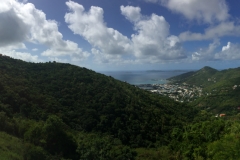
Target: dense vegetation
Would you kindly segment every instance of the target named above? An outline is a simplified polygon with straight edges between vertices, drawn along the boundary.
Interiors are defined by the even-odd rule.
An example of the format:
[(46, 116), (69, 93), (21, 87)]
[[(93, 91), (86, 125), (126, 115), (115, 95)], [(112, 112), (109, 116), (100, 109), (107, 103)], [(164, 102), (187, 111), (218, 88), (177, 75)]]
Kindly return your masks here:
[[(128, 84), (89, 70), (68, 64), (63, 64), (54, 62), (33, 64), (21, 61), (2, 56), (0, 59), (0, 96), (0, 107), (2, 115), (7, 127), (2, 127), (2, 130), (23, 139), (32, 144), (40, 147), (50, 155), (60, 156), (73, 159), (81, 157), (82, 149), (82, 144), (89, 142), (86, 140), (82, 140), (78, 137), (83, 137), (93, 139), (93, 144), (84, 145), (90, 147), (94, 145), (99, 146), (97, 141), (107, 143), (114, 152), (129, 152), (129, 157), (134, 157), (134, 152), (132, 153), (131, 148), (144, 147), (151, 147), (167, 145), (170, 139), (169, 135), (173, 127), (180, 126), (191, 121), (196, 113), (195, 110), (186, 105), (174, 102), (170, 99), (153, 94)], [(85, 133), (93, 133), (92, 137)], [(86, 153), (89, 148), (85, 149)]]
[(111, 160), (114, 159), (122, 160), (129, 159), (145, 160), (162, 159), (229, 159), (238, 159), (240, 129), (239, 120), (239, 116), (229, 117), (225, 119), (212, 117), (207, 111), (199, 111), (197, 107), (193, 107), (187, 104), (175, 102), (169, 98), (148, 92), (131, 85), (81, 67), (53, 62), (45, 63), (29, 63), (14, 59), (1, 55), (0, 61), (0, 154), (2, 159), (29, 160), (41, 160), (48, 159), (52, 160), (67, 159), (91, 159)]

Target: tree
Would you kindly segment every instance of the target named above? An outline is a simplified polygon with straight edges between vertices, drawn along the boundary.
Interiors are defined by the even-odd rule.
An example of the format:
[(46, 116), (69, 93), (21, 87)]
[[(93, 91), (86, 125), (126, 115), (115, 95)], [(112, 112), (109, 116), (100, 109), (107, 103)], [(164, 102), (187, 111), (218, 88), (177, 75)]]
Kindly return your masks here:
[(77, 155), (75, 151), (76, 151), (77, 147), (76, 143), (72, 134), (68, 133), (68, 128), (66, 124), (57, 116), (56, 115), (52, 115), (51, 117), (50, 115), (43, 127), (43, 135), (45, 143), (44, 148), (52, 154), (62, 155), (63, 157), (68, 158), (77, 159), (78, 156)]

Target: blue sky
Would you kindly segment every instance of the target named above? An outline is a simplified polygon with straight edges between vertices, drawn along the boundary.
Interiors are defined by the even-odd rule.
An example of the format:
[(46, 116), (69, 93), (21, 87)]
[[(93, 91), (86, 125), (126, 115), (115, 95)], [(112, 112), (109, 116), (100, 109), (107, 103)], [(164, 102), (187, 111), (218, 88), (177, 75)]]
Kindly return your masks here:
[(240, 2), (236, 1), (216, 0), (135, 0), (77, 0), (73, 1), (59, 0), (1, 0), (0, 5), (0, 53), (10, 56), (14, 58), (32, 62), (39, 62), (54, 61), (73, 64), (91, 69), (97, 71), (117, 70), (182, 69), (199, 69), (207, 65), (219, 69), (240, 67), (240, 13), (238, 8)]

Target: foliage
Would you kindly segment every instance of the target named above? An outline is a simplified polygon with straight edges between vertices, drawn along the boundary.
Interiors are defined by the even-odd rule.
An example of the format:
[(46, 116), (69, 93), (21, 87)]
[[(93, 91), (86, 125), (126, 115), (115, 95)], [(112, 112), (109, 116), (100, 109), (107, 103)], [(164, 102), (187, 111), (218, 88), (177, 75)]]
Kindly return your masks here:
[(23, 160), (24, 146), (24, 145), (21, 140), (15, 137), (9, 135), (4, 132), (0, 132), (0, 151), (1, 159), (6, 160), (10, 159), (15, 160)]
[[(239, 139), (240, 127), (239, 116), (224, 118), (216, 118), (207, 110), (199, 111), (199, 107), (206, 108), (218, 105), (218, 112), (238, 104), (239, 92), (238, 87), (234, 92), (211, 95), (211, 99), (204, 97), (190, 105), (176, 102), (168, 98), (142, 90), (129, 84), (122, 82), (87, 69), (68, 64), (56, 63), (29, 63), (3, 56), (0, 59), (0, 134), (1, 145), (0, 150), (1, 158), (18, 160), (27, 159), (116, 159), (170, 159), (174, 160), (187, 159), (239, 159)], [(209, 82), (203, 83), (211, 89), (219, 87), (228, 87), (239, 81), (238, 75), (231, 76), (232, 73), (238, 73), (239, 69), (224, 71), (219, 71), (206, 67), (198, 72), (183, 75), (183, 77), (192, 76), (191, 82), (203, 81), (212, 74), (221, 81), (215, 83)], [(220, 73), (223, 73), (231, 77), (230, 81), (224, 80)], [(237, 114), (236, 110), (230, 110), (231, 114)], [(201, 78), (195, 77), (206, 74)]]
[(144, 148), (138, 148), (136, 149), (137, 155), (136, 160), (176, 160), (181, 158), (179, 154), (177, 152), (175, 153), (171, 151), (171, 150), (166, 147), (163, 147), (159, 148), (154, 148), (150, 149)]
[[(62, 157), (67, 158), (77, 159), (78, 155), (76, 153), (77, 145), (72, 134), (68, 132), (68, 130), (66, 124), (64, 124), (60, 118), (54, 115), (49, 117), (44, 124), (40, 122), (34, 124), (26, 131), (24, 135), (24, 139), (29, 142), (38, 146), (40, 146), (53, 155), (58, 155)], [(38, 147), (33, 151), (39, 151)]]
[(137, 155), (136, 154), (130, 147), (122, 145), (120, 140), (114, 138), (110, 136), (104, 135), (100, 136), (96, 134), (93, 134), (79, 133), (78, 138), (78, 147), (77, 151), (80, 155), (80, 159), (89, 159), (110, 160), (114, 159), (118, 160), (127, 159), (133, 159)]
[(181, 152), (184, 157), (188, 157), (190, 159), (195, 159), (200, 156), (202, 157), (206, 157), (206, 154), (205, 149), (208, 143), (220, 139), (221, 135), (223, 135), (224, 131), (225, 122), (217, 119), (218, 120), (206, 121), (200, 122), (185, 126), (182, 130), (178, 128), (174, 128), (174, 129), (171, 135), (172, 136), (172, 140), (169, 146), (172, 150), (179, 151)]
[(208, 155), (209, 159), (218, 160), (233, 159), (235, 160), (240, 159), (240, 155), (239, 151), (240, 147), (240, 139), (239, 141), (240, 133), (240, 124), (239, 122), (235, 122), (231, 124), (230, 125), (228, 129), (229, 132), (228, 133), (224, 135), (224, 137), (219, 140), (215, 141), (212, 143), (208, 145)]
[[(133, 147), (146, 147), (160, 145), (164, 145), (168, 143), (169, 134), (173, 127), (186, 123), (192, 120), (197, 111), (186, 104), (182, 104), (172, 101), (171, 99), (147, 92), (129, 84), (125, 83), (87, 69), (68, 64), (56, 63), (39, 63), (37, 64), (24, 62), (20, 60), (16, 60), (6, 57), (0, 57), (0, 74), (2, 75), (0, 78), (0, 109), (10, 116), (30, 119), (38, 121), (46, 121), (50, 115), (56, 115), (68, 126), (73, 130), (77, 131), (106, 133), (120, 139), (124, 145), (129, 145)], [(40, 135), (41, 124), (32, 131)], [(45, 141), (38, 142), (30, 141), (37, 145), (41, 145)], [(43, 140), (48, 139), (46, 136)]]

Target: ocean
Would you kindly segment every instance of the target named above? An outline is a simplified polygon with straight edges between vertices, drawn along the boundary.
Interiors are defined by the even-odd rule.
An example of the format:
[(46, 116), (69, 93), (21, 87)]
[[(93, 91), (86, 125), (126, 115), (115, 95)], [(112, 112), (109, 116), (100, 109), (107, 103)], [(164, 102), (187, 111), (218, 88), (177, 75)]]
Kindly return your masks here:
[(111, 71), (99, 72), (108, 76), (112, 76), (114, 78), (130, 84), (136, 85), (145, 84), (163, 84), (167, 83), (167, 79), (171, 77), (185, 73), (191, 71), (189, 70), (151, 70), (147, 71)]

